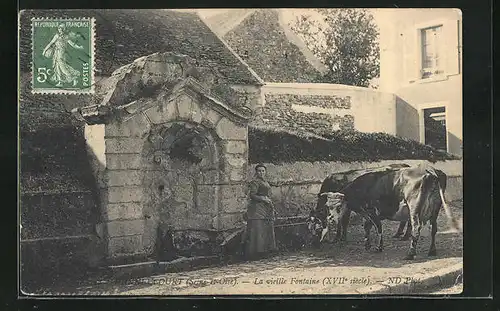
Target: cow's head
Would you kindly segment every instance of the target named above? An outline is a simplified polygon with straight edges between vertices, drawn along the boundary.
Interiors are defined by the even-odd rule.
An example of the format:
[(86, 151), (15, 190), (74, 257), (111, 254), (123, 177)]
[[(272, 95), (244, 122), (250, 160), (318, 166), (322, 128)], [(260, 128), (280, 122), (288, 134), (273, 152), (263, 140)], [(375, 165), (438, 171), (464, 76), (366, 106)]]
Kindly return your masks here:
[(331, 225), (336, 224), (338, 225), (342, 209), (345, 205), (344, 199), (344, 195), (341, 193), (326, 192), (318, 194), (317, 206), (315, 210), (311, 212), (309, 222), (309, 229), (313, 236), (320, 236), (319, 242), (322, 242), (328, 232)]
[(324, 192), (319, 195), (326, 197), (325, 205), (327, 212), (326, 221), (328, 226), (334, 224), (339, 225), (341, 215), (342, 211), (345, 207), (346, 203), (344, 194), (337, 192)]

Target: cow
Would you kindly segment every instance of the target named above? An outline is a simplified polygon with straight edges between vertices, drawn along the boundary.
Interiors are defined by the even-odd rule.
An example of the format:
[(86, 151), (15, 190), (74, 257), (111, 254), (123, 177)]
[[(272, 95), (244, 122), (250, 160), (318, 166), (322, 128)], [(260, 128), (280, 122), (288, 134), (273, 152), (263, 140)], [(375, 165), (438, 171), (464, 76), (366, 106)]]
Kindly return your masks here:
[[(323, 240), (329, 230), (327, 221), (328, 211), (327, 207), (325, 205), (327, 200), (326, 196), (322, 195), (324, 193), (341, 191), (347, 184), (357, 178), (367, 173), (372, 172), (394, 170), (410, 166), (406, 164), (392, 164), (388, 166), (359, 170), (352, 170), (347, 172), (331, 174), (324, 180), (319, 191), (317, 203), (315, 209), (310, 211), (309, 229), (314, 236), (318, 237), (316, 244), (320, 244)], [(336, 234), (333, 242), (341, 242), (346, 240), (346, 235), (351, 213), (351, 209), (340, 208), (338, 213), (336, 215), (335, 221), (329, 223), (337, 223)], [(400, 225), (395, 237), (400, 237), (407, 222), (403, 221)], [(401, 239), (408, 239), (410, 235), (411, 226), (409, 226), (403, 238)]]
[[(398, 170), (393, 170), (370, 172), (358, 177), (338, 192), (324, 192), (319, 195), (326, 197), (325, 205), (328, 210), (327, 223), (342, 222), (342, 209), (356, 212), (365, 218), (365, 248), (369, 250), (371, 246), (370, 237), (371, 226), (375, 226), (377, 230), (378, 240), (376, 251), (381, 252), (383, 247), (382, 229), (381, 220), (387, 219), (397, 221), (408, 221), (411, 225), (411, 240), (410, 247), (405, 259), (410, 260), (414, 259), (416, 255), (416, 249), (422, 226), (430, 221), (431, 226), (431, 241), (428, 256), (436, 256), (435, 237), (437, 230), (437, 218), (442, 205), (451, 224), (451, 227), (456, 230), (462, 230), (457, 221), (453, 216), (449, 207), (446, 203), (444, 196), (447, 177), (445, 173), (432, 167), (420, 165), (416, 167), (402, 168)], [(338, 226), (341, 230), (345, 230), (345, 225)]]

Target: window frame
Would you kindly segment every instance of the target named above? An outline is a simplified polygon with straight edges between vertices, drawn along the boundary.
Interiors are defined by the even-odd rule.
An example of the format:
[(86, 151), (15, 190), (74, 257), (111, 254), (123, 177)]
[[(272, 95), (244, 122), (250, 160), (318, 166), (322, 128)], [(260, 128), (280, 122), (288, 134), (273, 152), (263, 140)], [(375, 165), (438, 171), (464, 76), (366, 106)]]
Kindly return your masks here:
[[(420, 53), (421, 53), (419, 70), (420, 74), (419, 79), (431, 79), (444, 73), (444, 69), (443, 60), (445, 61), (444, 48), (442, 40), (442, 36), (444, 25), (435, 25), (437, 26), (426, 27), (428, 28), (419, 29), (420, 35)], [(439, 38), (432, 38), (433, 52), (435, 53), (437, 50), (438, 57), (433, 57), (432, 60), (433, 66), (429, 67), (425, 67), (424, 64), (425, 53), (427, 49), (424, 40), (424, 35), (428, 30), (432, 30), (434, 29), (439, 29)], [(440, 66), (436, 66), (436, 59), (440, 60)], [(427, 77), (425, 77), (425, 73), (430, 71), (430, 75)], [(440, 71), (439, 73), (435, 73), (435, 71)]]
[(413, 82), (418, 83), (426, 83), (447, 80), (448, 78), (446, 70), (446, 63), (445, 65), (447, 54), (446, 56), (445, 42), (442, 40), (446, 40), (443, 35), (441, 35), (439, 44), (440, 58), (442, 58), (441, 72), (438, 74), (433, 74), (427, 78), (423, 78), (423, 52), (422, 31), (430, 28), (441, 27), (441, 33), (445, 32), (443, 28), (447, 26), (447, 19), (440, 19), (432, 20), (420, 23), (414, 25), (414, 30), (417, 36), (417, 40), (415, 50), (415, 55), (417, 56), (418, 70), (418, 78)]

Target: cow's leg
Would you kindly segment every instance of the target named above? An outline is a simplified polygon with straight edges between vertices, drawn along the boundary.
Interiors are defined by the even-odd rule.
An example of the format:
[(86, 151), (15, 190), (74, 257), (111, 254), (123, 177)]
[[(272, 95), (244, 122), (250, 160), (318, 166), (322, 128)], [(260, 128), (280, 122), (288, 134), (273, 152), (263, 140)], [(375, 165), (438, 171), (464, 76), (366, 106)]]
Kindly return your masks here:
[(378, 252), (382, 252), (383, 248), (383, 243), (382, 226), (381, 221), (379, 217), (375, 216), (376, 217), (373, 217), (374, 224), (375, 224), (378, 236), (378, 241), (376, 251)]
[(335, 242), (341, 242), (346, 241), (347, 227), (348, 229), (351, 211), (348, 209), (344, 209), (341, 214), (339, 218), (339, 223), (337, 224), (336, 235), (334, 241)]
[(335, 243), (341, 241), (342, 237), (343, 227), (342, 223), (339, 222), (337, 225), (336, 231), (336, 235), (333, 241)]
[(370, 233), (372, 225), (372, 221), (367, 217), (366, 216), (364, 224), (365, 236), (365, 249), (368, 250), (371, 248)]
[(346, 241), (347, 231), (347, 229), (349, 225), (351, 212), (349, 209), (345, 209), (345, 210), (342, 215), (341, 220), (342, 224), (341, 241)]
[(402, 242), (403, 241), (406, 241), (410, 239), (412, 230), (411, 221), (407, 221), (407, 226), (406, 231), (403, 237), (401, 237)]
[(400, 221), (400, 223), (396, 233), (393, 236), (393, 238), (398, 238), (403, 235), (403, 233), (405, 226), (407, 223), (407, 221)]
[(437, 256), (435, 243), (435, 238), (437, 231), (437, 217), (432, 217), (431, 222), (431, 241), (430, 248), (428, 254), (428, 256)]
[(405, 258), (407, 260), (412, 260), (415, 258), (417, 245), (420, 234), (421, 228), (421, 223), (417, 213), (416, 214), (415, 209), (411, 209), (410, 222), (412, 226), (412, 232), (410, 246), (409, 252)]
[(348, 226), (349, 226), (351, 211), (347, 209), (345, 209), (342, 214), (340, 220), (341, 224), (342, 224), (341, 228), (340, 237), (340, 242), (344, 242), (346, 241), (347, 231)]

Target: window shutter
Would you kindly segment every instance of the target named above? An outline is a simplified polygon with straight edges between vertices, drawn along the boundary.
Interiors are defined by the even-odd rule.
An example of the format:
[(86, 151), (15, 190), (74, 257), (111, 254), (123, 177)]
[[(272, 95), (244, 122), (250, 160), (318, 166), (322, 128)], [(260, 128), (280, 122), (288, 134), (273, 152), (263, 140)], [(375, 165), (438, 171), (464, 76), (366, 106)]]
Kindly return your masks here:
[(418, 41), (419, 38), (417, 29), (411, 27), (406, 29), (403, 33), (403, 48), (404, 60), (403, 69), (404, 73), (405, 81), (409, 83), (413, 82), (419, 79), (420, 73), (420, 53), (421, 47)]
[(455, 75), (460, 73), (460, 59), (461, 57), (460, 52), (459, 29), (459, 20), (449, 20), (444, 23), (443, 28), (443, 37), (445, 56), (445, 73), (448, 75)]

